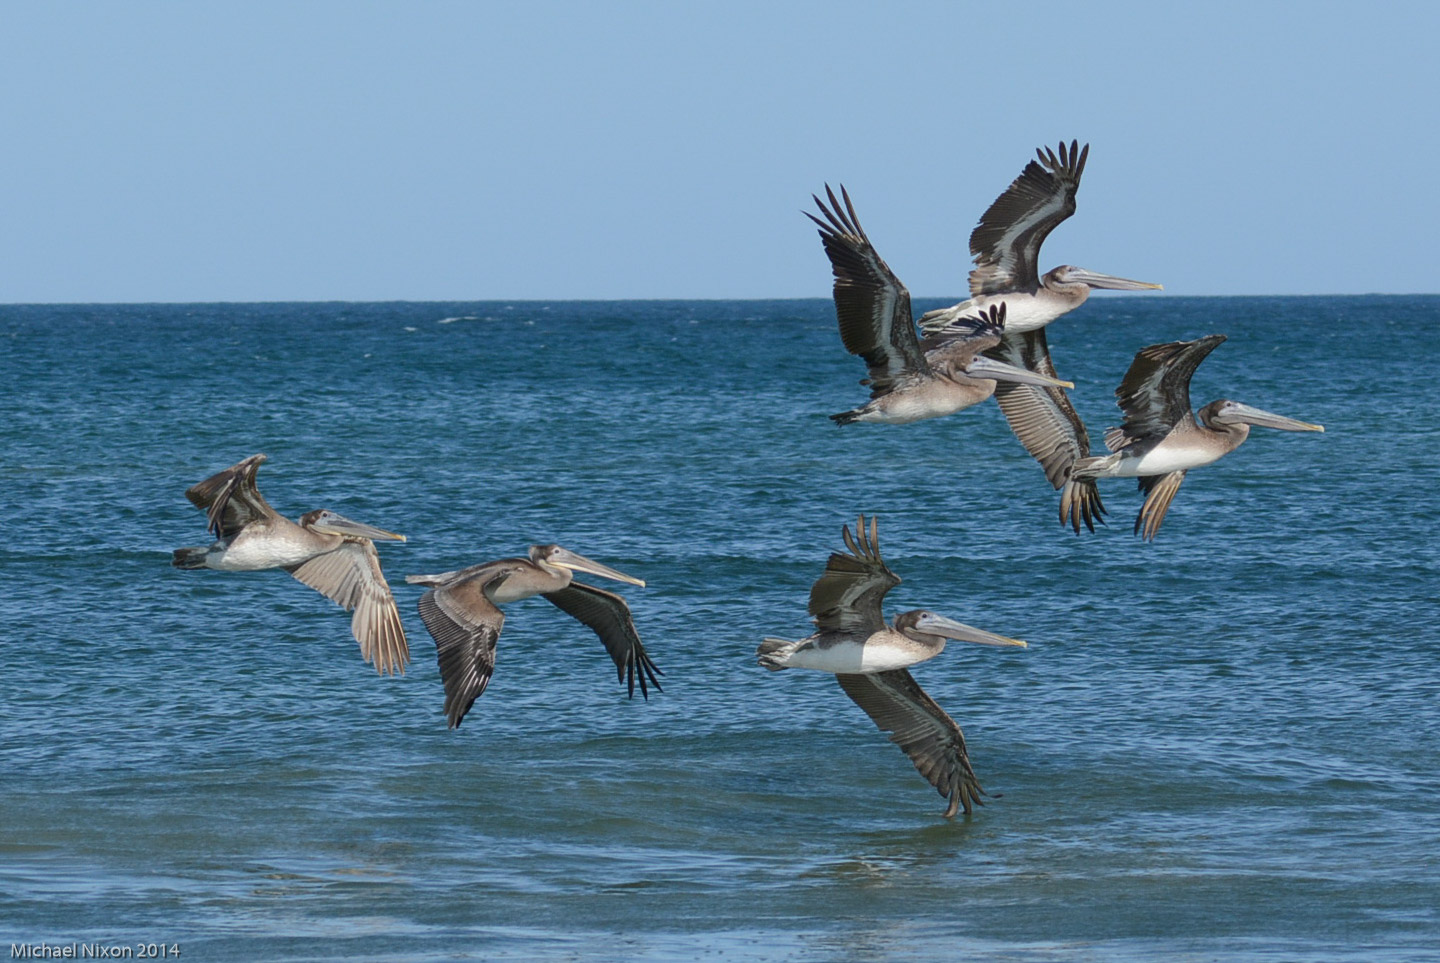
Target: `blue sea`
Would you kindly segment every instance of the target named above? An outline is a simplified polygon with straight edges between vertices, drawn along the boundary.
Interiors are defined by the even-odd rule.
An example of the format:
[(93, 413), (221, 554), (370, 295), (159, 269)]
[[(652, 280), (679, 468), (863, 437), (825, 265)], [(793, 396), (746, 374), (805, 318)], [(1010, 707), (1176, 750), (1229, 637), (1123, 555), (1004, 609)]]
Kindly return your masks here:
[[(1130, 533), (1140, 497), (1129, 479), (1103, 483), (1109, 526), (1077, 536), (1057, 523), (1057, 498), (992, 403), (912, 426), (835, 426), (825, 417), (864, 401), (863, 364), (843, 351), (828, 300), (0, 306), (0, 653), (0, 954), (67, 946), (176, 950), (183, 960), (1440, 960), (1440, 297), (1095, 297), (1050, 329), (1051, 351), (1094, 440), (1119, 417), (1112, 393), (1138, 347), (1219, 332), (1230, 336), (1194, 376), (1194, 406), (1222, 396), (1327, 426), (1325, 435), (1256, 430), (1238, 451), (1189, 475), (1153, 545)], [(1031, 643), (1024, 651), (954, 644), (913, 674), (962, 727), (989, 801), (969, 817), (942, 819), (944, 801), (825, 674), (763, 671), (753, 657), (761, 637), (807, 635), (807, 591), (858, 513), (875, 513), (887, 561), (904, 580), (886, 599), (889, 614), (921, 606)], [(404, 578), (510, 555), (553, 541), (649, 582), (623, 591), (665, 688), (631, 701), (593, 634), (538, 598), (509, 605), (494, 678), (459, 730), (447, 731), (434, 649)], [(262, 493), (289, 518), (323, 506), (410, 537), (379, 547), (414, 653), (407, 675), (381, 678), (361, 660), (345, 612), (285, 574), (176, 571), (170, 550), (209, 541), (185, 488), (258, 451)]]

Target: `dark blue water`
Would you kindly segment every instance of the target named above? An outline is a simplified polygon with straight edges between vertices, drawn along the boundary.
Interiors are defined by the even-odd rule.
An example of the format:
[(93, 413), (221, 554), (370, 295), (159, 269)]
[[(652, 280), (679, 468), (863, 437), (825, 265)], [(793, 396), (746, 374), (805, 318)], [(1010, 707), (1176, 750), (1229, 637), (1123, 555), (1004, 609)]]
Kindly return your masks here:
[[(918, 425), (834, 427), (825, 416), (863, 401), (862, 364), (842, 352), (828, 301), (0, 307), (0, 614), (5, 682), (0, 718), (0, 943), (178, 944), (185, 960), (472, 959), (1440, 959), (1440, 537), (1439, 297), (1096, 299), (1051, 329), (1051, 349), (1094, 436), (1118, 418), (1111, 393), (1138, 346), (1217, 332), (1231, 336), (1194, 377), (1195, 405), (1222, 395), (1327, 426), (1325, 435), (1256, 431), (1238, 452), (1189, 476), (1154, 545), (1129, 533), (1140, 498), (1128, 480), (1106, 484), (1109, 527), (1077, 538), (1056, 523), (1056, 498), (992, 404)], [(923, 606), (1032, 643), (1023, 652), (954, 645), (914, 674), (965, 729), (976, 771), (996, 798), (969, 819), (942, 820), (943, 802), (827, 676), (759, 669), (752, 654), (762, 635), (805, 635), (807, 592), (847, 520), (877, 512), (888, 563), (906, 580), (888, 598), (890, 612)], [(511, 554), (553, 540), (650, 582), (626, 593), (665, 690), (630, 702), (595, 638), (540, 599), (510, 605), (493, 682), (459, 731), (446, 731), (434, 651), (403, 578)], [(262, 450), (261, 490), (286, 515), (326, 506), (411, 537), (380, 549), (416, 654), (407, 676), (381, 679), (360, 659), (343, 612), (283, 573), (177, 572), (169, 550), (206, 541), (203, 517), (182, 496), (187, 485)]]

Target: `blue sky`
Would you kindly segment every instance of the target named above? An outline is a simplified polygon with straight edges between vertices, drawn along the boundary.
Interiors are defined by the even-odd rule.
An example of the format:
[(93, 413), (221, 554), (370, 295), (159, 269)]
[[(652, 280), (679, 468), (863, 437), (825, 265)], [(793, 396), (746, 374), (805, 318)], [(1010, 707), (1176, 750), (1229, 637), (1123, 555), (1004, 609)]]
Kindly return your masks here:
[(848, 186), (872, 241), (916, 296), (963, 295), (970, 227), (1039, 146), (1074, 137), (1093, 145), (1076, 215), (1049, 238), (1041, 259), (1165, 283), (1169, 294), (1439, 292), (1434, 263), (1440, 208), (1440, 4), (1128, 3), (745, 2), (134, 2), (8, 2), (0, 7), (0, 302), (826, 297), (829, 269), (803, 209), (826, 182)]

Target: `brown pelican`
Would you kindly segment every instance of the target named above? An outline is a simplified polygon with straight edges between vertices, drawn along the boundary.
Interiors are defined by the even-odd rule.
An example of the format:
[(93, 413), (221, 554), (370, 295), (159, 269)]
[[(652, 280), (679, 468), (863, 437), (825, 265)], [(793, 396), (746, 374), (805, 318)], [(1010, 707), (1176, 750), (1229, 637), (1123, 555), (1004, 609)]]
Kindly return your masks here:
[(404, 536), (350, 520), (330, 510), (316, 510), (303, 514), (296, 525), (278, 514), (259, 493), (255, 479), (258, 468), (268, 457), (258, 453), (186, 490), (186, 498), (206, 512), (209, 525), (217, 540), (211, 545), (175, 549), (172, 564), (180, 569), (213, 569), (223, 571), (248, 571), (283, 568), (294, 577), (354, 613), (350, 627), (365, 660), (374, 664), (379, 673), (403, 673), (408, 657), (407, 642), (391, 591), (382, 573), (373, 539), (405, 540)]
[[(1050, 232), (1076, 211), (1075, 197), (1089, 151), (1074, 141), (1067, 147), (1062, 141), (1057, 152), (1037, 149), (1037, 157), (986, 210), (970, 237), (970, 248), (976, 264), (969, 277), (972, 299), (922, 316), (920, 324), (927, 335), (942, 336), (964, 318), (999, 302), (1007, 306), (1006, 330), (999, 346), (989, 350), (990, 357), (1054, 378), (1057, 372), (1050, 358), (1044, 329), (1050, 322), (1082, 304), (1096, 287), (1121, 290), (1160, 289), (1162, 285), (1111, 276), (1064, 264), (1041, 276), (1038, 271), (1039, 248)], [(1091, 530), (1105, 512), (1094, 482), (1071, 480), (1069, 471), (1077, 459), (1089, 456), (1088, 432), (1064, 393), (1053, 386), (1002, 382), (995, 397), (1016, 435), (1032, 456), (1040, 462), (1052, 486), (1061, 491), (1060, 520), (1078, 532), (1082, 523)]]
[(1076, 211), (1075, 197), (1088, 155), (1088, 144), (1081, 148), (1074, 140), (1068, 148), (1061, 142), (1057, 152), (1037, 148), (1037, 156), (985, 212), (970, 237), (970, 249), (976, 265), (968, 277), (972, 298), (954, 306), (929, 312), (920, 319), (925, 330), (940, 329), (950, 320), (1003, 301), (1008, 305), (1007, 333), (1015, 334), (1038, 330), (1083, 303), (1094, 288), (1122, 290), (1161, 289), (1162, 285), (1116, 277), (1069, 265), (1058, 266), (1041, 277), (1038, 271), (1039, 249), (1051, 231)]
[(902, 580), (886, 566), (880, 554), (875, 519), (860, 516), (853, 538), (846, 526), (841, 533), (849, 554), (832, 553), (823, 575), (812, 586), (808, 607), (818, 631), (799, 642), (767, 637), (757, 649), (759, 663), (769, 669), (806, 668), (833, 673), (842, 688), (907, 755), (918, 770), (949, 802), (945, 815), (952, 818), (962, 806), (968, 815), (983, 793), (970, 763), (960, 728), (917, 684), (906, 667), (939, 655), (949, 639), (992, 645), (1025, 647), (1026, 643), (965, 625), (923, 609), (898, 614), (892, 626), (885, 623), (882, 612), (882, 597)]
[(870, 372), (871, 400), (862, 407), (830, 416), (839, 424), (866, 422), (900, 424), (947, 415), (986, 400), (994, 393), (997, 379), (1039, 385), (1074, 387), (1069, 383), (989, 358), (980, 353), (999, 344), (1005, 316), (1004, 304), (952, 322), (943, 335), (922, 340), (917, 336), (908, 291), (878, 255), (860, 225), (848, 195), (842, 185), (843, 208), (827, 184), (828, 205), (813, 196), (825, 220), (805, 212), (816, 223), (835, 276), (833, 293), (842, 341), (849, 352), (863, 357)]
[(616, 664), (617, 678), (625, 679), (632, 699), (637, 677), (642, 694), (648, 701), (647, 683), (661, 690), (655, 675), (662, 674), (645, 652), (624, 599), (615, 594), (573, 581), (573, 573), (579, 571), (644, 587), (645, 581), (627, 575), (554, 544), (531, 546), (527, 558), (506, 558), (440, 574), (407, 576), (406, 582), (431, 587), (419, 600), (419, 613), (436, 643), (438, 662), (446, 694), (445, 710), (450, 728), (458, 727), (473, 703), (484, 691), (494, 670), (496, 646), (505, 618), (498, 606), (538, 594), (594, 631)]
[(1147, 540), (1153, 540), (1188, 470), (1216, 461), (1245, 442), (1251, 425), (1294, 431), (1325, 431), (1322, 425), (1306, 423), (1224, 399), (1211, 402), (1192, 415), (1188, 384), (1201, 361), (1227, 337), (1213, 334), (1194, 341), (1157, 344), (1140, 349), (1116, 392), (1117, 402), (1126, 416), (1122, 426), (1106, 431), (1105, 442), (1112, 455), (1079, 459), (1074, 470), (1076, 478), (1137, 477), (1145, 497), (1133, 530)]

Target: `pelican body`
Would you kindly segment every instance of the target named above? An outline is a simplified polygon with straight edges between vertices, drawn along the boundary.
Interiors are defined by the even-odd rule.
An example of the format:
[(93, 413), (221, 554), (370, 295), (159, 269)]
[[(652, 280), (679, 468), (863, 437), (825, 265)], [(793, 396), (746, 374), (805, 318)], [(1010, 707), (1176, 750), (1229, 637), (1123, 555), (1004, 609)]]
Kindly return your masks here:
[(950, 307), (933, 310), (922, 315), (920, 323), (926, 333), (942, 333), (965, 317), (985, 311), (1003, 303), (1008, 309), (1007, 333), (1020, 334), (1037, 331), (1083, 304), (1094, 290), (1162, 290), (1164, 285), (1138, 281), (1092, 271), (1072, 265), (1061, 265), (1040, 276), (1033, 287), (1014, 291), (980, 294)]
[(1069, 383), (990, 358), (983, 353), (999, 344), (1006, 324), (1004, 304), (956, 320), (941, 334), (921, 340), (916, 333), (909, 293), (875, 250), (860, 224), (847, 192), (842, 188), (843, 205), (827, 185), (828, 204), (813, 196), (824, 219), (806, 213), (816, 223), (835, 278), (833, 293), (842, 341), (849, 352), (865, 359), (872, 399), (864, 406), (830, 416), (840, 425), (856, 422), (901, 424), (947, 415), (982, 402), (994, 394), (998, 380), (1056, 387), (1074, 387)]
[(182, 568), (206, 568), (222, 571), (254, 571), (297, 566), (317, 556), (340, 549), (348, 538), (393, 539), (400, 537), (351, 520), (324, 509), (306, 513), (295, 523), (277, 514), (246, 526), (231, 537), (222, 537), (203, 549), (203, 556), (196, 555), (197, 548), (176, 549), (175, 565)]
[(925, 610), (904, 612), (895, 618), (893, 625), (885, 625), (863, 637), (856, 634), (840, 632), (818, 632), (794, 644), (792, 651), (778, 645), (761, 656), (761, 663), (770, 669), (805, 668), (839, 674), (884, 672), (907, 667), (934, 657), (942, 652), (948, 639), (982, 640), (967, 637), (967, 633), (980, 631)]
[(880, 556), (875, 518), (871, 517), (867, 533), (865, 516), (860, 516), (853, 538), (847, 526), (841, 530), (848, 554), (832, 553), (823, 575), (812, 585), (809, 607), (818, 631), (798, 642), (767, 637), (756, 650), (759, 663), (768, 669), (807, 668), (834, 674), (842, 688), (909, 757), (920, 772), (948, 801), (945, 817), (954, 817), (962, 806), (968, 815), (983, 793), (968, 759), (964, 738), (957, 724), (916, 684), (907, 667), (940, 655), (949, 639), (989, 645), (1024, 647), (1027, 643), (975, 628), (926, 610), (906, 611), (886, 625), (882, 612), (883, 596), (901, 581)]
[(531, 546), (527, 557), (506, 558), (440, 574), (407, 576), (406, 582), (430, 587), (418, 602), (421, 619), (437, 644), (437, 658), (446, 694), (445, 709), (449, 728), (457, 728), (477, 698), (483, 693), (493, 673), (497, 641), (505, 620), (499, 606), (539, 595), (595, 631), (617, 667), (617, 678), (626, 682), (632, 699), (637, 680), (644, 698), (648, 699), (648, 685), (660, 690), (656, 675), (661, 673), (644, 650), (625, 601), (618, 595), (574, 581), (574, 573), (578, 571), (643, 587), (645, 583), (555, 544)]
[[(987, 351), (993, 359), (1052, 378), (1058, 377), (1046, 342), (1045, 326), (1085, 302), (1093, 289), (1129, 290), (1160, 289), (1162, 285), (1127, 279), (1065, 264), (1040, 275), (1039, 250), (1048, 234), (1076, 211), (1075, 199), (1089, 149), (1075, 141), (1054, 151), (1044, 148), (985, 212), (970, 237), (970, 249), (976, 265), (969, 277), (971, 300), (923, 315), (919, 325), (928, 336), (939, 337), (964, 326), (963, 319), (1003, 302), (1008, 312), (1002, 342)], [(996, 386), (995, 397), (1017, 438), (1041, 465), (1052, 487), (1061, 492), (1059, 519), (1079, 534), (1082, 524), (1091, 531), (1105, 513), (1095, 482), (1071, 477), (1076, 460), (1090, 456), (1088, 431), (1064, 392), (1052, 385), (1004, 381)]]
[(1079, 460), (1075, 467), (1076, 478), (1137, 477), (1146, 496), (1133, 530), (1148, 540), (1153, 540), (1188, 470), (1213, 463), (1245, 442), (1252, 425), (1291, 431), (1324, 431), (1323, 426), (1300, 421), (1226, 399), (1211, 402), (1192, 415), (1188, 384), (1201, 361), (1227, 338), (1223, 335), (1213, 335), (1193, 341), (1156, 344), (1140, 349), (1116, 392), (1117, 402), (1127, 417), (1121, 427), (1107, 430), (1105, 441), (1112, 454)]
[(186, 490), (188, 500), (207, 512), (207, 520), (216, 540), (210, 545), (175, 549), (171, 563), (177, 568), (228, 571), (284, 570), (348, 610), (353, 610), (352, 632), (366, 661), (373, 663), (379, 673), (403, 673), (409, 650), (393, 598), (373, 543), (376, 539), (405, 541), (404, 536), (349, 519), (328, 509), (309, 511), (293, 523), (274, 510), (258, 491), (255, 474), (268, 457), (258, 453)]

